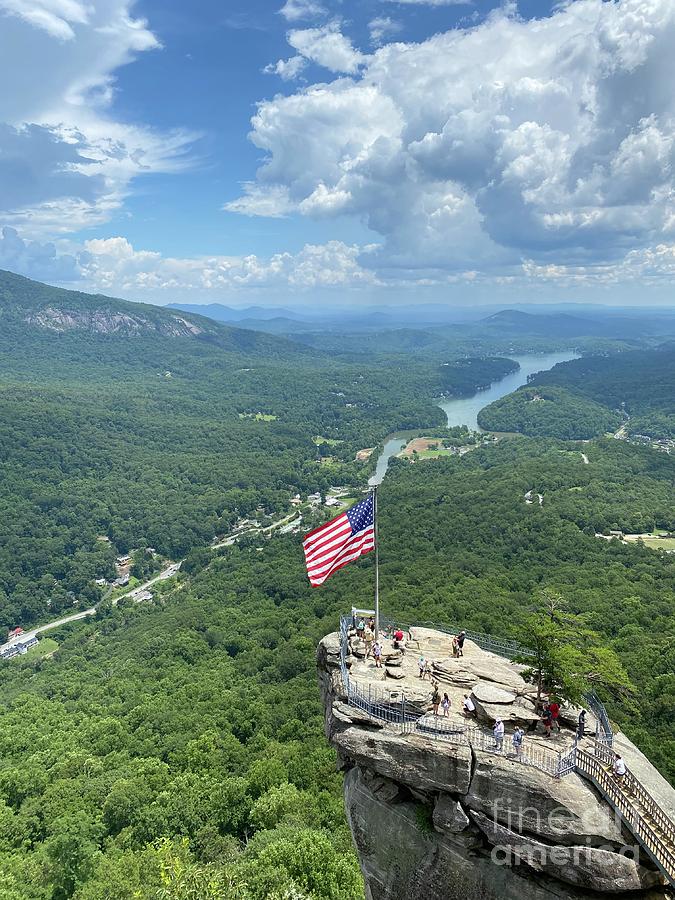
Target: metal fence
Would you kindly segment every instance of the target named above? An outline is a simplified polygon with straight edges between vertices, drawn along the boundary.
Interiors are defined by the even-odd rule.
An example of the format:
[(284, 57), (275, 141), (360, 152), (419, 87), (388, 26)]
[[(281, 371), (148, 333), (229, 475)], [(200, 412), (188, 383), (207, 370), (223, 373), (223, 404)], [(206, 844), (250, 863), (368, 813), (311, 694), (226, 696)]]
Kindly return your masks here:
[(675, 886), (675, 825), (628, 768), (622, 779), (615, 778), (612, 772), (614, 753), (604, 745), (596, 742), (591, 753), (579, 746), (576, 750), (576, 771), (592, 782), (604, 797), (615, 809), (633, 834), (671, 884)]
[(585, 695), (585, 701), (593, 713), (596, 719), (596, 739), (599, 743), (604, 744), (611, 748), (613, 744), (613, 733), (607, 712), (604, 705), (593, 691)]
[[(532, 745), (514, 746), (512, 736), (505, 736), (500, 746), (490, 731), (456, 722), (445, 721), (444, 717), (431, 715), (418, 703), (408, 700), (402, 690), (382, 690), (370, 683), (367, 690), (350, 678), (348, 661), (351, 617), (343, 615), (340, 620), (340, 677), (348, 702), (373, 717), (404, 733), (414, 734), (503, 755), (522, 764), (532, 766), (557, 778), (576, 772), (591, 781), (603, 796), (621, 816), (624, 822), (670, 883), (675, 886), (675, 824), (629, 769), (621, 780), (611, 774), (615, 756), (612, 750), (613, 733), (606, 709), (594, 692), (587, 693), (585, 700), (596, 719), (596, 738), (590, 751), (581, 747), (577, 736), (569, 751), (563, 754)], [(516, 643), (473, 632), (465, 631), (467, 638), (482, 648), (508, 658), (525, 657), (530, 652)], [(384, 628), (399, 627), (407, 632), (416, 625), (384, 620)], [(458, 632), (429, 622), (417, 625), (454, 635)]]
[[(532, 651), (522, 646), (518, 642), (486, 634), (463, 629), (467, 639), (475, 643), (482, 649), (513, 660), (518, 657), (528, 658), (535, 656)], [(453, 636), (459, 633), (460, 629), (456, 629), (430, 621), (416, 621), (409, 623), (402, 623), (387, 619), (381, 619), (381, 625), (389, 629), (397, 627), (409, 632), (410, 628), (421, 627), (427, 628)]]
[[(494, 636), (464, 629), (467, 639), (478, 645), (481, 649), (512, 660), (518, 658), (526, 659), (534, 656), (533, 652), (515, 641), (499, 638)], [(613, 733), (606, 709), (593, 690), (584, 696), (584, 700), (596, 719), (596, 739), (611, 748), (613, 741)], [(420, 621), (408, 623), (382, 618), (380, 622), (383, 631), (391, 633), (397, 628), (409, 633), (411, 628), (420, 627), (428, 628), (449, 635), (456, 635), (460, 629), (454, 629), (428, 621)], [(348, 636), (352, 621), (351, 616), (341, 616), (340, 622), (341, 644), (341, 652), (348, 651)], [(346, 658), (343, 663), (345, 684), (348, 677)]]
[[(350, 704), (402, 733), (415, 734), (429, 738), (447, 741), (455, 745), (471, 747), (487, 752), (502, 754), (518, 762), (535, 767), (555, 777), (560, 775), (560, 754), (554, 751), (528, 744), (518, 747), (513, 745), (512, 736), (505, 736), (499, 747), (491, 730), (444, 720), (444, 716), (429, 714), (421, 703), (408, 699), (403, 691), (394, 688), (387, 690), (372, 684), (360, 685), (350, 677), (347, 659), (349, 652), (349, 631), (352, 624), (351, 616), (342, 616), (340, 622), (340, 669), (343, 690)], [(413, 626), (396, 623), (397, 626), (407, 631)]]

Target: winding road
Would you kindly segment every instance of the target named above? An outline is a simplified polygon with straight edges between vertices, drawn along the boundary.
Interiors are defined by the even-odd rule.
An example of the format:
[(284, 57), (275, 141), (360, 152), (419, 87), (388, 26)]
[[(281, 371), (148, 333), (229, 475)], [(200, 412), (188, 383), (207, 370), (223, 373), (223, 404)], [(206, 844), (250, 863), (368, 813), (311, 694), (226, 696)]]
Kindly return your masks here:
[[(69, 623), (87, 618), (95, 614), (99, 604), (92, 607), (35, 627), (0, 646), (0, 650), (18, 641), (23, 642), (39, 635), (44, 632), (58, 628)], [(116, 604), (123, 599), (133, 597), (160, 581), (169, 579), (179, 572), (184, 559), (169, 565), (152, 578), (115, 598), (112, 602)], [(293, 511), (292, 513), (263, 528), (251, 528), (211, 546), (210, 550), (232, 545), (243, 536), (253, 533), (268, 533), (275, 529), (284, 525), (298, 517), (298, 511)]]

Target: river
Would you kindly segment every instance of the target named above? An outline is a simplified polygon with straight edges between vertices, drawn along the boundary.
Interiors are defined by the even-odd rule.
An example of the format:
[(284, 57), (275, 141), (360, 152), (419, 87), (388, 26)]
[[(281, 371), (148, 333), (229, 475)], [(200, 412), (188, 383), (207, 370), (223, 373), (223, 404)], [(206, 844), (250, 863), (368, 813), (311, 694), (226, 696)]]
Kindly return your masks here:
[[(552, 368), (557, 364), (579, 358), (579, 354), (571, 352), (557, 352), (559, 353), (531, 354), (508, 357), (519, 363), (521, 369), (495, 382), (491, 386), (468, 397), (441, 400), (438, 404), (446, 414), (448, 427), (465, 425), (472, 430), (478, 430), (477, 415), (481, 409), (498, 399), (526, 384), (529, 376), (537, 372), (546, 371)], [(392, 435), (385, 443), (382, 452), (378, 458), (375, 473), (368, 482), (372, 485), (377, 485), (381, 483), (388, 468), (389, 460), (404, 447), (408, 439)]]

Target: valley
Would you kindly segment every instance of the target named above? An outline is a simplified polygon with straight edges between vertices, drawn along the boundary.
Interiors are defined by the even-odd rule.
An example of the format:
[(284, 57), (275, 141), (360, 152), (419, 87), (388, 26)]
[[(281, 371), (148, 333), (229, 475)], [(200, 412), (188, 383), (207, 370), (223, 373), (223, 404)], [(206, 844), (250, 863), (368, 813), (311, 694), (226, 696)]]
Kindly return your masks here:
[[(297, 346), (294, 341), (197, 320), (198, 333), (165, 333), (161, 311), (152, 311), (151, 330), (101, 332), (97, 298), (50, 296), (38, 302), (38, 314), (5, 319), (2, 379), (0, 609), (7, 628), (21, 623), (31, 636), (46, 621), (45, 652), (0, 662), (0, 861), (9, 900), (145, 900), (166, 887), (167, 871), (179, 872), (209, 898), (267, 899), (301, 886), (312, 898), (355, 900), (363, 895), (363, 882), (343, 812), (342, 779), (323, 733), (323, 716), (314, 667), (314, 648), (348, 606), (372, 603), (373, 556), (346, 568), (319, 590), (309, 588), (301, 555), (303, 532), (360, 498), (371, 477), (379, 479), (381, 604), (390, 617), (459, 622), (463, 627), (516, 640), (543, 588), (564, 598), (566, 613), (579, 619), (617, 657), (628, 687), (602, 696), (624, 732), (671, 781), (675, 777), (671, 697), (674, 555), (655, 551), (644, 543), (597, 539), (616, 530), (626, 535), (673, 531), (673, 459), (670, 454), (595, 432), (582, 443), (555, 434), (519, 435), (512, 420), (498, 438), (471, 432), (466, 427), (501, 392), (505, 399), (563, 380), (570, 367), (600, 365), (592, 355), (574, 359), (577, 336), (545, 357), (551, 369), (523, 385), (542, 359), (520, 358), (514, 373), (511, 335), (496, 337), (488, 325), (480, 340), (490, 354), (466, 364), (464, 338), (443, 338), (422, 360), (417, 357), (416, 341), (383, 338), (378, 354), (363, 356), (366, 337), (342, 340), (343, 356), (326, 356), (318, 340)], [(139, 567), (134, 589), (97, 587), (95, 579), (114, 580), (116, 556), (129, 555)], [(143, 576), (147, 553), (136, 558), (135, 548), (153, 547), (161, 567)], [(71, 317), (43, 320), (41, 302)], [(667, 398), (656, 400), (652, 415), (667, 414)], [(404, 444), (423, 449), (397, 458)]]

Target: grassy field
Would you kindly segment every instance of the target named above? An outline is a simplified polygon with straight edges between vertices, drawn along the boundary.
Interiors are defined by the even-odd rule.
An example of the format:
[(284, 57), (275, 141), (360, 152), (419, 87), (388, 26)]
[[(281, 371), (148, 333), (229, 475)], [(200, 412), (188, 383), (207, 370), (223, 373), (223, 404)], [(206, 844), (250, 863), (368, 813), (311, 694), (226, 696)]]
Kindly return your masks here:
[(661, 532), (653, 532), (650, 534), (643, 534), (625, 535), (626, 542), (636, 542), (640, 539), (648, 548), (667, 551), (675, 551), (675, 537), (667, 537)]
[(321, 444), (326, 444), (330, 446), (336, 446), (345, 442), (338, 439), (333, 439), (324, 437), (319, 435), (314, 437), (313, 440), (317, 446)]
[(414, 458), (418, 458), (429, 459), (453, 455), (453, 451), (449, 449), (438, 447), (439, 448), (419, 451), (416, 454)]
[(26, 654), (14, 658), (13, 662), (23, 663), (25, 661), (34, 661), (46, 657), (58, 649), (58, 642), (51, 638), (41, 638), (38, 644), (28, 650)]
[(265, 414), (261, 412), (254, 413), (239, 413), (239, 419), (252, 419), (256, 421), (264, 421), (268, 422), (277, 420), (278, 416), (271, 414)]

